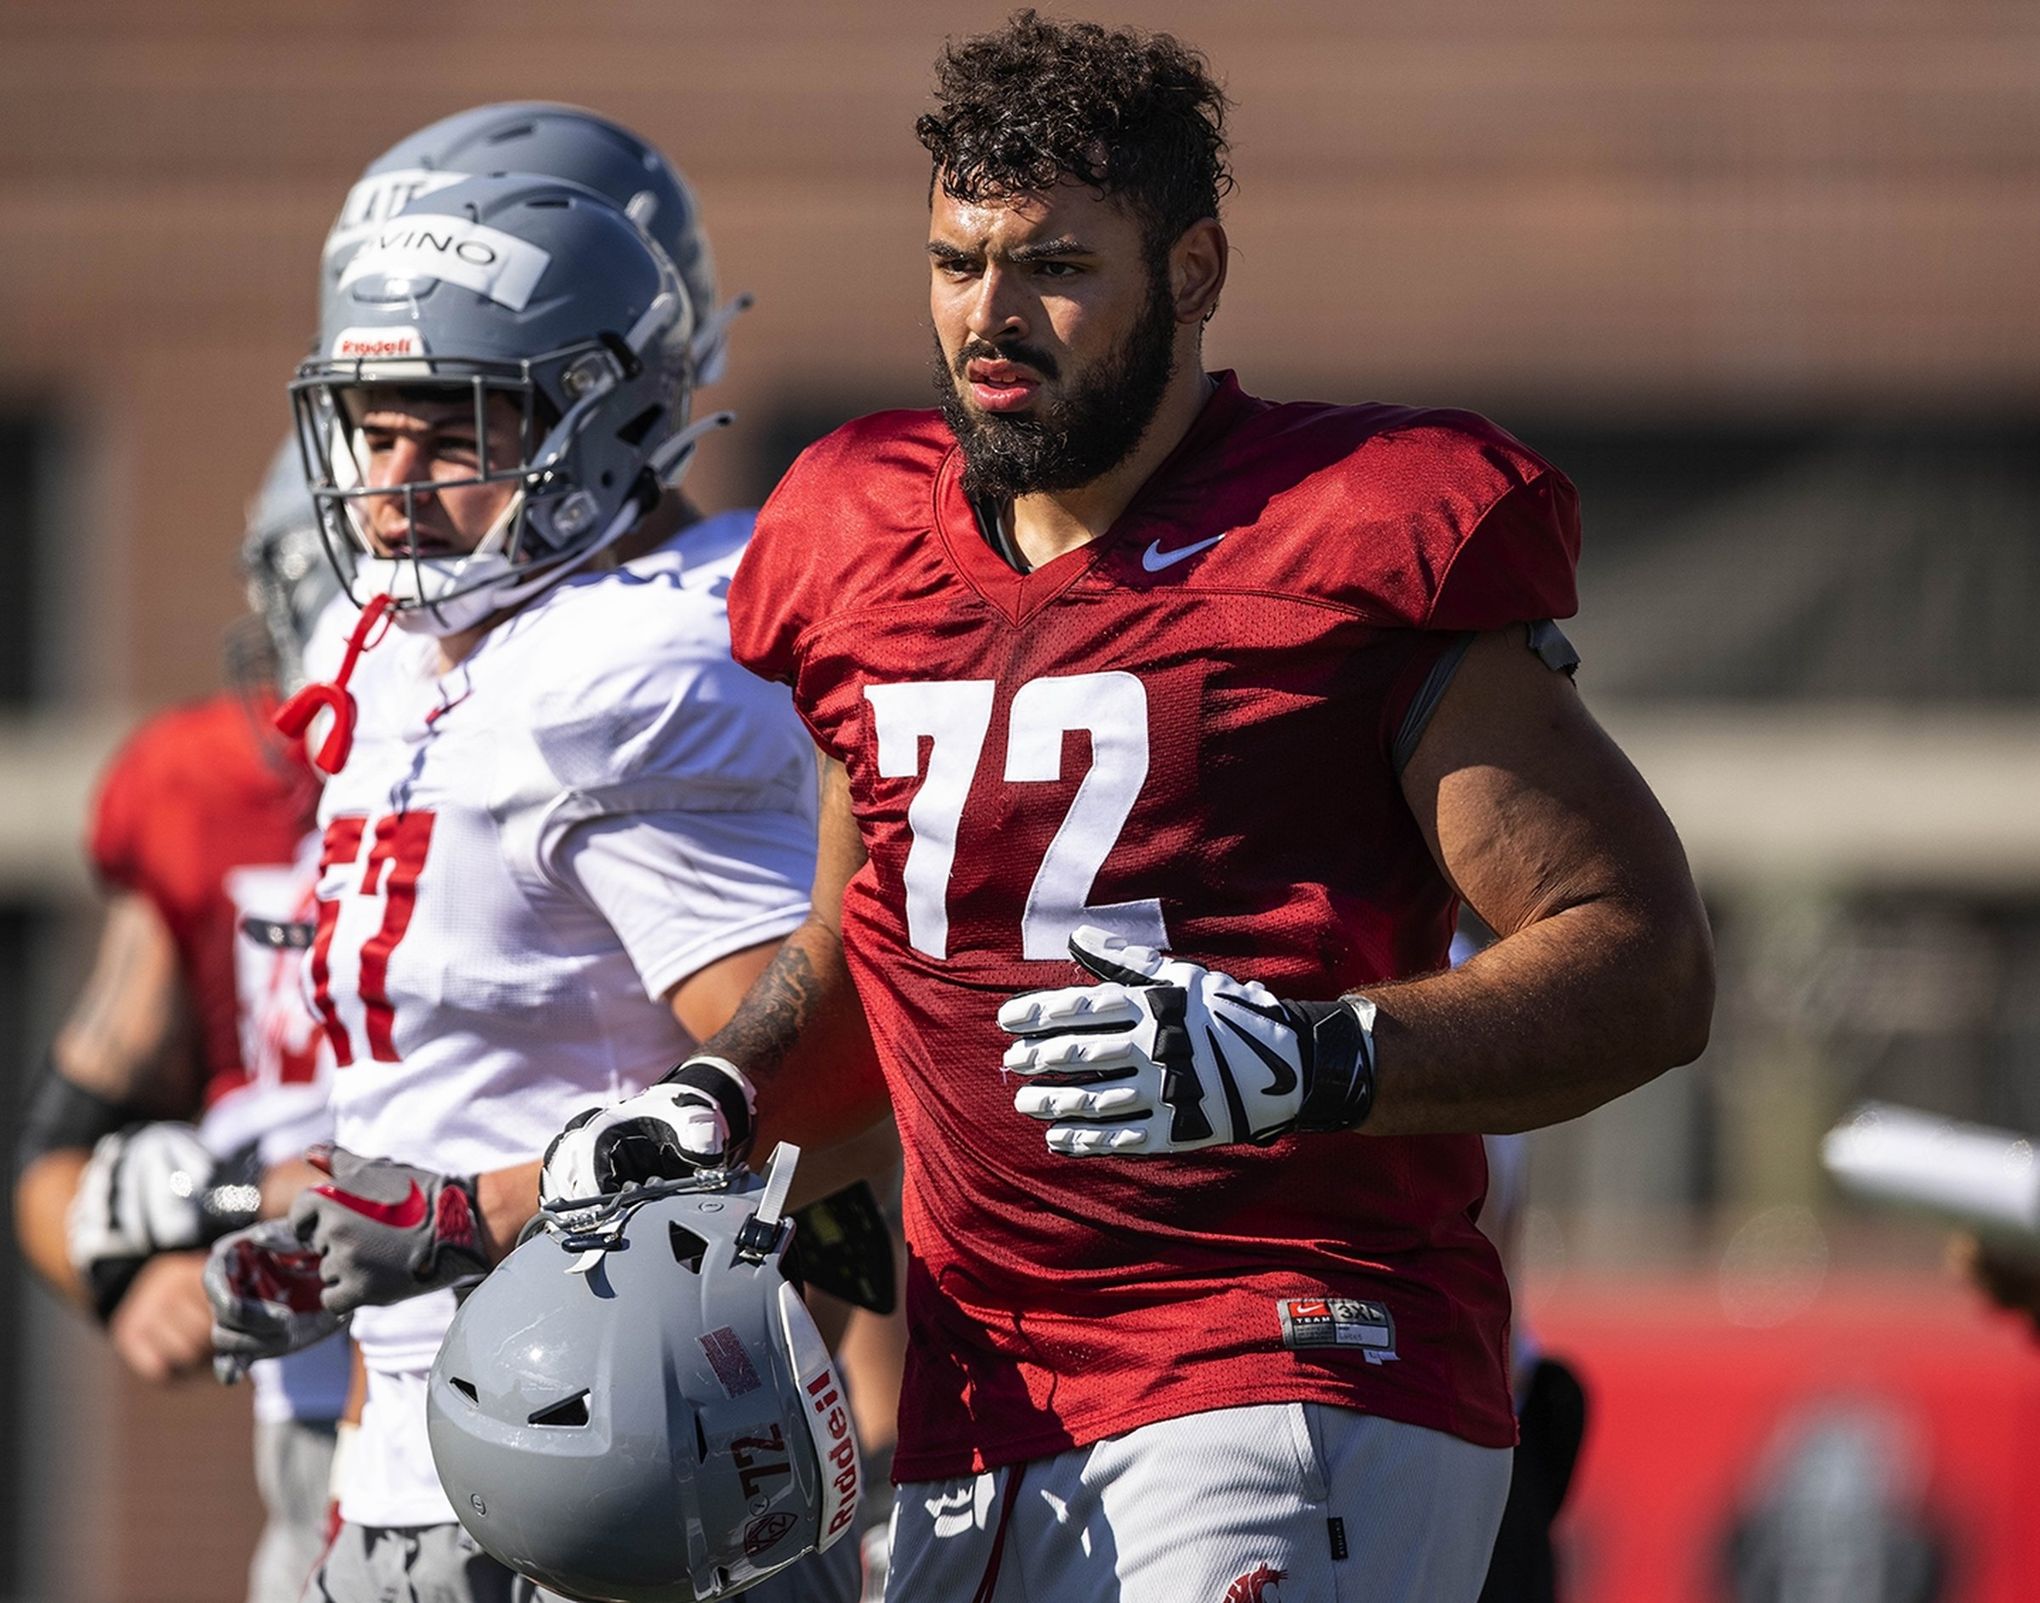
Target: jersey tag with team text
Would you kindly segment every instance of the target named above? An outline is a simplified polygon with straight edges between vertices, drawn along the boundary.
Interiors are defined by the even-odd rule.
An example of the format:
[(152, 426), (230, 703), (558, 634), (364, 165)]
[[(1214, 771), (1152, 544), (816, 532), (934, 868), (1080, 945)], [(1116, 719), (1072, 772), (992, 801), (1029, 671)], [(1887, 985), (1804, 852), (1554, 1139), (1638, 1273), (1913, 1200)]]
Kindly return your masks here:
[(1371, 1365), (1398, 1360), (1393, 1318), (1383, 1305), (1370, 1301), (1342, 1298), (1291, 1298), (1276, 1302), (1284, 1346), (1295, 1351), (1329, 1347), (1356, 1348)]

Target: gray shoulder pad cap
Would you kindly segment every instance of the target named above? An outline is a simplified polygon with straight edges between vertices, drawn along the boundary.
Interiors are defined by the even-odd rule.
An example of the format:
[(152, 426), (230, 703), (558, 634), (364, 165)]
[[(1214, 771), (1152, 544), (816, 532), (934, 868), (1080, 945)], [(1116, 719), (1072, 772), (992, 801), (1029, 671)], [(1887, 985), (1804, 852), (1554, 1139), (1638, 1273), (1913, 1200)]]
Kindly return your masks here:
[(1555, 621), (1547, 619), (1529, 623), (1526, 644), (1550, 670), (1573, 675), (1581, 661), (1579, 652)]
[[(1396, 774), (1401, 774), (1416, 751), (1429, 722), (1452, 679), (1477, 635), (1471, 632), (1459, 634), (1435, 662), (1406, 711), (1390, 752)], [(1525, 645), (1549, 669), (1572, 676), (1581, 661), (1578, 651), (1554, 620), (1542, 620), (1529, 623)]]

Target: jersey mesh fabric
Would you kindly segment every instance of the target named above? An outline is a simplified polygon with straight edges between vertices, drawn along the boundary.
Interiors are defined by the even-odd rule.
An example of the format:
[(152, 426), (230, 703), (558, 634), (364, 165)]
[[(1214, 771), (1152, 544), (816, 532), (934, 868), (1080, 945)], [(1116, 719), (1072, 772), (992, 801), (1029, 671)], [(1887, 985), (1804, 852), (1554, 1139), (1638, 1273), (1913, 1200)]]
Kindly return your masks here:
[[(1313, 997), (1443, 967), (1456, 906), (1402, 797), (1390, 753), (1405, 708), (1455, 633), (1572, 613), (1577, 531), (1572, 490), (1560, 475), (1482, 418), (1388, 407), (1273, 406), (1244, 395), (1227, 374), (1195, 427), (1105, 538), (1022, 576), (989, 551), (962, 497), (954, 442), (935, 414), (891, 414), (854, 424), (809, 450), (769, 502), (730, 596), (738, 660), (794, 687), (796, 706), (823, 747), (844, 762), (869, 861), (845, 895), (845, 948), (890, 1080), (906, 1156), (910, 1347), (896, 1475), (932, 1479), (1058, 1451), (1160, 1419), (1233, 1404), (1310, 1400), (1369, 1410), (1496, 1447), (1514, 1441), (1505, 1363), (1507, 1292), (1492, 1248), (1475, 1226), (1485, 1181), (1478, 1138), (1323, 1136), (1153, 1160), (1056, 1158), (1011, 1104), (995, 1010), (1008, 994), (1084, 980), (1062, 950), (1069, 926), (1098, 922), (1294, 996)], [(1395, 1358), (1374, 1363), (1358, 1348), (1285, 1349), (1277, 1302), (1326, 1295), (1378, 1301), (1395, 1320)]]
[(236, 990), (236, 912), (227, 884), (232, 871), (251, 866), (288, 867), (311, 822), (317, 794), (308, 768), (265, 730), (267, 703), (225, 692), (160, 713), (143, 724), (117, 753), (101, 780), (91, 815), (88, 851), (104, 884), (143, 896), (162, 918), (175, 943), (185, 992), (196, 1012), (208, 1105), (243, 1081)]

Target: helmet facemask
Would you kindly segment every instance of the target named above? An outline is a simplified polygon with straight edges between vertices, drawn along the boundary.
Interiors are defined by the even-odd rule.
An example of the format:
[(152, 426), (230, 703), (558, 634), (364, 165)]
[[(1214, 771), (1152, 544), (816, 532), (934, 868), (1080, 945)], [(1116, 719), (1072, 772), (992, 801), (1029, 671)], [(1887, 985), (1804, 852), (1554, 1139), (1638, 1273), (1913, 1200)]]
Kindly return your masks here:
[[(292, 387), (300, 444), (323, 536), (357, 606), (374, 594), (389, 594), (400, 626), (438, 636), (459, 632), (527, 599), (625, 534), (661, 492), (643, 443), (681, 433), (689, 406), (685, 367), (675, 374), (666, 349), (685, 336), (688, 320), (684, 295), (677, 290), (659, 297), (628, 334), (588, 339), (514, 363), (419, 355), (392, 361), (361, 358), (307, 362)], [(393, 410), (425, 400), (441, 413), (451, 401), (469, 414), (477, 443), (474, 470), (392, 484), (373, 484), (362, 421), (385, 396)], [(470, 551), (382, 556), (369, 533), (375, 500), (397, 498), (407, 527), (416, 530), (422, 501), (489, 484), (513, 488), (508, 501)], [(514, 449), (493, 451), (491, 429), (507, 411), (514, 420)]]
[(264, 678), (287, 696), (305, 682), (304, 651), (323, 606), (336, 594), (329, 553), (322, 553), (324, 532), (313, 523), (259, 532), (243, 543), (242, 560), (250, 616), (246, 621), (261, 640), (259, 658)]

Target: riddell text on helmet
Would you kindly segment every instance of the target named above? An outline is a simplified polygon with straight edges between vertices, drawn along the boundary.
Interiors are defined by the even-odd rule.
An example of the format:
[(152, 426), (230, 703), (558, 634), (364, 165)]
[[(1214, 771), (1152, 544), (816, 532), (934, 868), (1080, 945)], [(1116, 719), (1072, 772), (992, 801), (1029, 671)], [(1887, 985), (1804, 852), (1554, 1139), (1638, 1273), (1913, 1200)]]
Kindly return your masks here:
[(824, 1536), (833, 1535), (848, 1525), (854, 1517), (859, 1500), (859, 1462), (847, 1412), (842, 1404), (840, 1387), (832, 1370), (825, 1368), (806, 1385), (812, 1407), (832, 1443), (826, 1454), (828, 1465), (836, 1470), (833, 1487), (838, 1499), (824, 1532)]
[(423, 338), (415, 329), (382, 329), (366, 328), (345, 328), (335, 339), (332, 354), (336, 359), (385, 359), (421, 357), (427, 353)]

